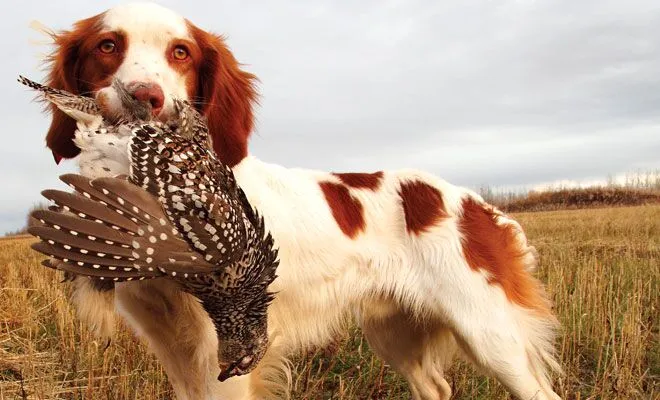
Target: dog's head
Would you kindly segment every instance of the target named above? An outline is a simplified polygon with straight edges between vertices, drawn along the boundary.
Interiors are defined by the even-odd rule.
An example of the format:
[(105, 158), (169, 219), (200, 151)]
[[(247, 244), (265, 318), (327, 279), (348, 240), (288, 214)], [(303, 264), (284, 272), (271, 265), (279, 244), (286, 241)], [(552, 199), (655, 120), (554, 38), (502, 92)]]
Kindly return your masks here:
[[(247, 155), (247, 141), (253, 126), (253, 105), (256, 101), (255, 76), (243, 70), (221, 37), (202, 29), (170, 10), (151, 3), (121, 4), (100, 14), (76, 22), (71, 30), (53, 34), (55, 49), (49, 60), (49, 86), (96, 98), (102, 106), (105, 116), (112, 119), (125, 115), (124, 103), (112, 82), (121, 82), (136, 100), (149, 103), (154, 118), (168, 119), (174, 111), (173, 97), (188, 100), (207, 117), (214, 149), (223, 162), (233, 166)], [(75, 157), (79, 152), (72, 140), (76, 122), (53, 107), (51, 124), (46, 140), (47, 146), (52, 150), (56, 160)]]

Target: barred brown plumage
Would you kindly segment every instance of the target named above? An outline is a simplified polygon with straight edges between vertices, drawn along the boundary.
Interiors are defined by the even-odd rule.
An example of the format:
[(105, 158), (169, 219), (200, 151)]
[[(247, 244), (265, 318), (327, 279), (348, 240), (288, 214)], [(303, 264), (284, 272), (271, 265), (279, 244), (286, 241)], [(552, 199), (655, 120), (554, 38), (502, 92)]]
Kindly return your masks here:
[(62, 210), (37, 210), (30, 215), (40, 222), (28, 231), (42, 240), (31, 247), (57, 260), (48, 260), (43, 265), (70, 273), (85, 275), (99, 281), (120, 282), (159, 278), (175, 280), (184, 290), (199, 298), (215, 325), (220, 344), (218, 351), (219, 362), (224, 366), (218, 379), (222, 380), (251, 371), (261, 359), (268, 345), (266, 310), (275, 295), (267, 290), (274, 279), (278, 261), (273, 239), (266, 231), (263, 219), (251, 206), (229, 167), (219, 162), (211, 148), (205, 121), (188, 102), (175, 100), (176, 117), (169, 121), (143, 120), (144, 110), (113, 123), (104, 120), (97, 105), (90, 99), (47, 87), (21, 77), (20, 82), (39, 91), (50, 101), (93, 132), (109, 132), (120, 129), (130, 129), (127, 152), (130, 163), (129, 176), (91, 179), (75, 174), (65, 174), (60, 177), (74, 192), (46, 189), (41, 193)]
[(71, 96), (67, 93), (38, 83), (19, 75), (18, 81), (23, 84), (31, 88), (42, 92), (47, 101), (51, 99), (62, 107), (80, 110), (82, 112), (91, 115), (99, 115), (101, 112), (100, 108), (94, 99), (88, 97), (76, 96)]

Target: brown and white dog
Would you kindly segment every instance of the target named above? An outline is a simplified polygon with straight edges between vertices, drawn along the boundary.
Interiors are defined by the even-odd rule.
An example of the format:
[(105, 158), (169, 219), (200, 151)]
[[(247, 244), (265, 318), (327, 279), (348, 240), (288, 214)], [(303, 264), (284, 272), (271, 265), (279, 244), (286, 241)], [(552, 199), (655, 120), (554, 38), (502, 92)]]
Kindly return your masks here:
[[(443, 373), (457, 352), (497, 379), (520, 399), (559, 399), (551, 386), (550, 372), (560, 370), (552, 348), (558, 324), (542, 286), (532, 275), (537, 256), (518, 223), (484, 202), (476, 193), (417, 170), (382, 171), (371, 173), (334, 173), (285, 167), (264, 162), (248, 153), (248, 140), (253, 124), (252, 104), (256, 101), (255, 76), (242, 70), (222, 38), (201, 29), (169, 10), (153, 4), (123, 4), (75, 24), (72, 30), (53, 34), (56, 48), (51, 60), (49, 85), (98, 98), (109, 118), (124, 112), (110, 81), (117, 78), (130, 87), (137, 99), (150, 102), (157, 117), (166, 118), (172, 111), (172, 97), (191, 99), (208, 118), (215, 151), (234, 171), (250, 202), (262, 213), (278, 247), (281, 263), (272, 290), (279, 292), (268, 314), (273, 344), (257, 369), (248, 375), (218, 383), (217, 342), (211, 323), (196, 300), (165, 281), (118, 283), (112, 292), (97, 292), (86, 278), (76, 277), (74, 298), (80, 317), (90, 323), (100, 335), (110, 335), (116, 310), (160, 359), (179, 399), (224, 399), (284, 397), (288, 386), (287, 357), (313, 347), (325, 346), (352, 318), (358, 323), (374, 351), (407, 379), (414, 399), (449, 399), (451, 392)], [(57, 160), (79, 156), (80, 150), (73, 142), (75, 122), (55, 109), (46, 141)], [(77, 159), (86, 175), (103, 175), (103, 171), (122, 172), (127, 168), (125, 155), (86, 148)]]

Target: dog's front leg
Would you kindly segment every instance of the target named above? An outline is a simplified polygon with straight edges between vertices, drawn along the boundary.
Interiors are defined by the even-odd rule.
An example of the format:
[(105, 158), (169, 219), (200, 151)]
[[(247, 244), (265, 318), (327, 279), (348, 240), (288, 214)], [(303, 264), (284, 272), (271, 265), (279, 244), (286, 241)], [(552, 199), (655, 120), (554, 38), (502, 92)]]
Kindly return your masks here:
[(222, 385), (217, 379), (219, 369), (217, 359), (217, 337), (211, 321), (196, 298), (179, 290), (173, 282), (157, 279), (149, 281), (120, 283), (116, 285), (115, 300), (118, 311), (140, 338), (144, 340), (163, 366), (179, 400), (215, 399), (248, 399), (248, 377), (233, 378)]

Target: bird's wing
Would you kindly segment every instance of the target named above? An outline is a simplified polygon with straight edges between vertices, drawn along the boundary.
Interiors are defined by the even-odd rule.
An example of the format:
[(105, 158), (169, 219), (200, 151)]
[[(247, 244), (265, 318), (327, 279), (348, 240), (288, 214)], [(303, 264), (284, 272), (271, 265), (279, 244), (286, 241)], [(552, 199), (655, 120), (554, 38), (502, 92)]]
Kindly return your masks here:
[(62, 261), (56, 268), (75, 273), (119, 281), (160, 277), (165, 275), (184, 276), (212, 272), (219, 267), (205, 261), (198, 251), (194, 251), (182, 237), (177, 228), (171, 224), (157, 200), (142, 189), (121, 178), (99, 178), (92, 180), (76, 174), (66, 174), (60, 177), (76, 191), (72, 193), (55, 190), (44, 190), (43, 195), (65, 211), (37, 210), (30, 215), (39, 223), (29, 228), (29, 232), (42, 240), (32, 245), (35, 250)]
[(230, 265), (240, 260), (246, 248), (247, 242), (243, 208), (235, 193), (225, 190), (225, 183), (222, 177), (205, 172), (209, 161), (205, 149), (190, 140), (181, 137), (168, 130), (167, 126), (156, 126), (152, 124), (140, 124), (133, 132), (129, 146), (129, 157), (131, 161), (130, 179), (150, 193), (157, 196), (171, 222), (179, 231), (191, 247), (199, 252), (206, 260), (220, 267)]

